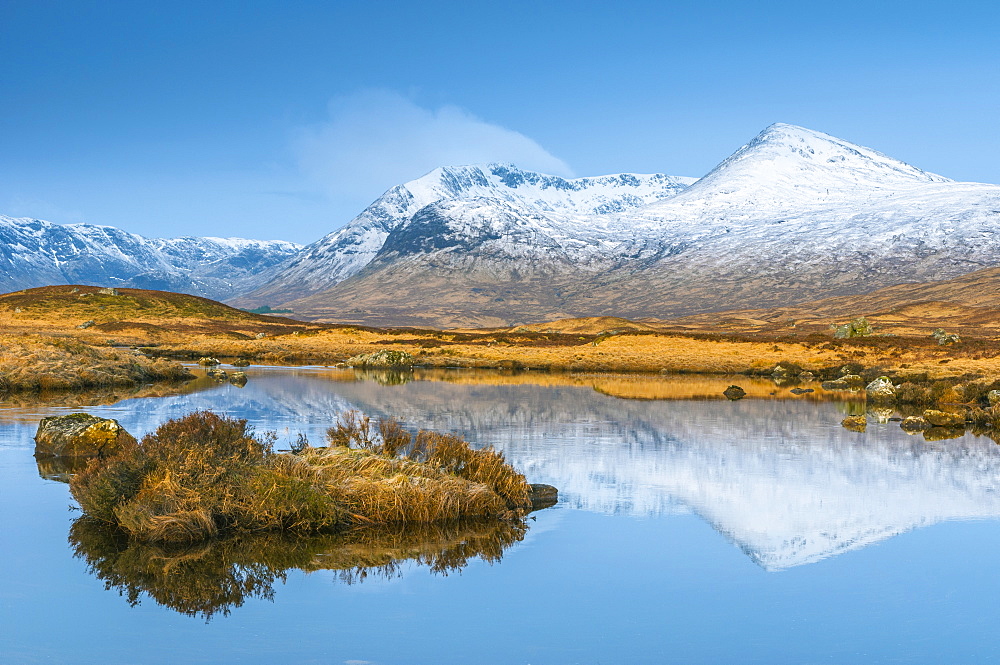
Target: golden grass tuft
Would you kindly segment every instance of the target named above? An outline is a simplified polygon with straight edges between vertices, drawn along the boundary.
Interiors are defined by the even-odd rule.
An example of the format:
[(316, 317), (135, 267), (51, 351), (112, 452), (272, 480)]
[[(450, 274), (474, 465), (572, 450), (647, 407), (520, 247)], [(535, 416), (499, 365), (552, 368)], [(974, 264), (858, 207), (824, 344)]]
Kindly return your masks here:
[(361, 524), (424, 523), (471, 517), (513, 518), (525, 515), (531, 506), (526, 479), (491, 448), (475, 450), (457, 436), (422, 431), (412, 437), (396, 420), (388, 419), (375, 425), (356, 412), (344, 413), (330, 430), (331, 446), (324, 448), (305, 447), (300, 454), (277, 454), (272, 449), (273, 435), (256, 436), (243, 420), (224, 418), (210, 412), (199, 412), (166, 423), (134, 445), (107, 459), (95, 460), (71, 481), (71, 491), (86, 515), (121, 528), (132, 537), (149, 542), (195, 542), (221, 534), (269, 531), (316, 532)]

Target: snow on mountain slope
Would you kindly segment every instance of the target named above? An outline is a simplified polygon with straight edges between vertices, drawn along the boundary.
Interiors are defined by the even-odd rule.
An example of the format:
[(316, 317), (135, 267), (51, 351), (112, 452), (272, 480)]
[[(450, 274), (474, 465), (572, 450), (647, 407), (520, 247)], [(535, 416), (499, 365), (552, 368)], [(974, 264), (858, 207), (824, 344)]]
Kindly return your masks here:
[(234, 238), (200, 238), (148, 239), (113, 227), (81, 224), (61, 225), (34, 219), (0, 216), (0, 290), (9, 291), (54, 284), (79, 283), (157, 289), (193, 294), (219, 300), (232, 298), (255, 288), (268, 277), (267, 272), (296, 253), (301, 247), (285, 241), (263, 241)]
[(356, 274), (374, 259), (392, 231), (408, 221), (422, 208), (438, 201), (458, 201), (480, 198), (511, 204), (542, 215), (607, 215), (637, 208), (674, 195), (696, 179), (658, 174), (646, 175), (626, 174), (570, 179), (524, 171), (508, 163), (438, 168), (418, 179), (390, 189), (346, 226), (310, 245), (266, 286), (243, 301), (249, 304), (274, 303), (327, 289)]
[[(256, 294), (299, 296), (295, 301), (280, 301), (305, 316), (333, 320), (349, 308), (351, 321), (417, 325), (508, 325), (549, 320), (558, 316), (666, 317), (735, 308), (780, 306), (835, 295), (859, 294), (895, 284), (946, 279), (1000, 263), (1000, 185), (955, 182), (825, 134), (780, 123), (768, 128), (701, 179), (675, 193), (623, 211), (594, 213), (594, 205), (543, 209), (529, 195), (516, 204), (522, 212), (508, 216), (496, 196), (480, 197), (478, 206), (446, 209), (435, 203), (438, 224), (399, 224), (374, 240), (352, 269), (364, 268), (325, 291), (301, 297), (313, 290), (270, 285)], [(339, 248), (329, 244), (323, 265), (304, 254), (295, 265), (299, 272), (337, 264)], [(448, 305), (429, 315), (425, 286), (433, 285), (435, 300)], [(503, 233), (488, 238), (479, 231), (505, 218)], [(397, 235), (406, 235), (410, 252), (385, 251), (398, 243)]]

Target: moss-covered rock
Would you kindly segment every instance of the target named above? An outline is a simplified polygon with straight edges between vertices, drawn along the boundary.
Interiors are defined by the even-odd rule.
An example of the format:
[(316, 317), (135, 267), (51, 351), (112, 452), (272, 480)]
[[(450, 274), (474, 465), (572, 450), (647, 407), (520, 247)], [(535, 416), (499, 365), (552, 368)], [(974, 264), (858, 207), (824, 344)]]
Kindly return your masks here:
[(382, 349), (372, 353), (366, 354), (361, 354), (348, 359), (345, 364), (352, 367), (379, 368), (388, 368), (409, 367), (413, 365), (413, 357), (407, 352)]
[(892, 382), (887, 377), (883, 376), (874, 380), (866, 386), (866, 395), (869, 400), (882, 403), (895, 401), (896, 395), (896, 391)]
[(206, 372), (207, 376), (213, 379), (218, 382), (225, 382), (229, 377), (228, 373), (224, 370), (218, 368), (210, 369)]
[(217, 358), (211, 357), (202, 357), (197, 361), (199, 365), (206, 366), (216, 366), (222, 364)]
[(241, 372), (233, 372), (229, 377), (229, 382), (237, 387), (241, 387), (245, 386), (248, 381), (247, 376), (244, 372)]
[(746, 394), (745, 390), (739, 386), (735, 385), (730, 385), (724, 392), (723, 390), (723, 394), (728, 400), (735, 401), (743, 398)]
[(934, 427), (965, 427), (965, 416), (961, 414), (957, 414), (933, 409), (924, 410), (923, 418)]
[(89, 457), (98, 456), (106, 457), (116, 453), (127, 445), (135, 445), (136, 441), (116, 420), (100, 418), (83, 412), (68, 415), (47, 417), (41, 420), (35, 436), (36, 447), (35, 454), (41, 456)]

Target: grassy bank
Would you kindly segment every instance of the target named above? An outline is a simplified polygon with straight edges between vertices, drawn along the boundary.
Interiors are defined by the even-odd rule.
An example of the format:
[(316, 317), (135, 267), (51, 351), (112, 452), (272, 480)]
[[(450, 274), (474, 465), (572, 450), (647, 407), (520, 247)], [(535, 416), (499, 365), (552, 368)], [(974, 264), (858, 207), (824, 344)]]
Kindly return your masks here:
[[(56, 383), (67, 388), (114, 380), (124, 384), (144, 378), (127, 363), (113, 364), (104, 349), (120, 345), (140, 348), (146, 356), (193, 360), (205, 356), (246, 359), (258, 363), (302, 363), (336, 365), (356, 356), (384, 349), (408, 354), (416, 366), (431, 368), (537, 369), (570, 372), (607, 372), (745, 374), (768, 373), (778, 363), (791, 363), (809, 371), (855, 363), (887, 373), (924, 373), (933, 378), (974, 375), (1000, 377), (1000, 340), (974, 336), (975, 329), (964, 327), (960, 344), (942, 345), (913, 326), (902, 327), (903, 334), (837, 339), (819, 324), (789, 326), (786, 319), (755, 329), (729, 329), (723, 321), (692, 319), (683, 326), (635, 322), (609, 317), (573, 319), (507, 329), (450, 331), (311, 323), (249, 313), (193, 296), (135, 289), (104, 290), (82, 286), (62, 286), (28, 290), (0, 296), (0, 327), (11, 337), (21, 337), (23, 345), (58, 347), (80, 356), (79, 365), (96, 367), (75, 380), (56, 372), (23, 372), (14, 382), (25, 386)], [(948, 325), (944, 313), (935, 309), (925, 322), (929, 326)], [(108, 362), (95, 364), (89, 346)], [(30, 358), (13, 361), (30, 371)], [(149, 372), (148, 381), (168, 371)]]
[(152, 355), (191, 359), (207, 355), (247, 358), (255, 362), (337, 364), (357, 355), (383, 349), (409, 353), (416, 366), (506, 369), (534, 369), (581, 372), (613, 372), (739, 374), (769, 373), (778, 363), (792, 363), (810, 372), (851, 363), (895, 373), (924, 373), (933, 378), (976, 374), (1000, 377), (1000, 343), (990, 340), (965, 340), (954, 346), (940, 346), (933, 338), (879, 337), (840, 340), (818, 334), (806, 337), (662, 333), (634, 331), (612, 334), (518, 333), (387, 330), (336, 328), (250, 340), (235, 340), (209, 336), (161, 342), (143, 351)]
[(130, 350), (92, 346), (75, 339), (29, 335), (0, 335), (0, 392), (63, 390), (75, 390), (91, 388), (128, 387), (161, 381), (180, 381), (194, 377), (177, 363), (161, 359), (154, 359)]
[(153, 542), (193, 542), (223, 534), (271, 531), (304, 533), (336, 530), (359, 525), (432, 522), (465, 518), (513, 518), (525, 515), (532, 505), (526, 480), (490, 448), (475, 450), (456, 436), (422, 431), (412, 436), (392, 419), (375, 424), (353, 412), (345, 413), (328, 432), (328, 447), (314, 448), (302, 441), (294, 454), (274, 453), (271, 435), (255, 436), (244, 421), (224, 418), (206, 411), (165, 423), (141, 441), (106, 459), (96, 459), (71, 480), (71, 491), (86, 516), (118, 528), (136, 539)]

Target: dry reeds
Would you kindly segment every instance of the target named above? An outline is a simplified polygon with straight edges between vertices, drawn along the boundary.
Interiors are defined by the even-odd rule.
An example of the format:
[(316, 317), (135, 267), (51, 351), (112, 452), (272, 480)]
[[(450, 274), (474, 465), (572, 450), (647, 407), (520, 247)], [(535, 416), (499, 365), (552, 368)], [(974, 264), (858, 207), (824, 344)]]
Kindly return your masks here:
[(134, 386), (155, 381), (174, 381), (192, 379), (192, 375), (179, 364), (159, 359), (154, 360), (127, 350), (89, 346), (76, 340), (35, 336), (2, 336), (0, 343), (0, 392), (15, 391), (73, 390), (86, 388), (120, 386)]
[(489, 447), (475, 451), (465, 441), (455, 435), (421, 431), (412, 437), (395, 419), (382, 420), (374, 429), (369, 418), (352, 411), (341, 415), (335, 426), (328, 430), (329, 449), (308, 451), (308, 462), (315, 467), (330, 489), (358, 521), (376, 523), (391, 521), (424, 522), (468, 516), (509, 515), (523, 514), (531, 505), (526, 479), (507, 463), (502, 454)]
[(343, 414), (329, 431), (329, 448), (303, 447), (299, 455), (273, 453), (271, 436), (256, 436), (243, 420), (224, 418), (209, 412), (199, 412), (166, 423), (139, 442), (106, 459), (94, 461), (71, 481), (71, 491), (87, 516), (116, 526), (138, 539), (151, 542), (194, 542), (228, 532), (289, 531), (310, 532), (370, 524), (435, 522), (470, 517), (512, 518), (525, 515), (531, 506), (526, 479), (491, 448), (475, 450), (457, 436), (421, 431), (413, 437), (393, 418), (375, 424), (354, 411)]

